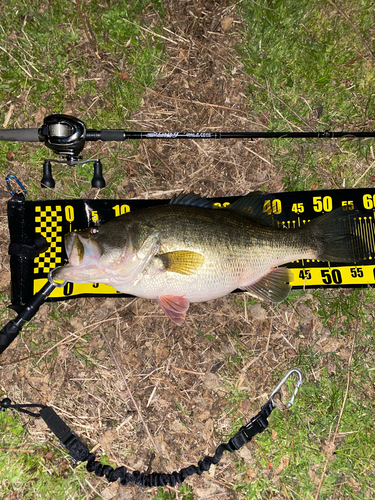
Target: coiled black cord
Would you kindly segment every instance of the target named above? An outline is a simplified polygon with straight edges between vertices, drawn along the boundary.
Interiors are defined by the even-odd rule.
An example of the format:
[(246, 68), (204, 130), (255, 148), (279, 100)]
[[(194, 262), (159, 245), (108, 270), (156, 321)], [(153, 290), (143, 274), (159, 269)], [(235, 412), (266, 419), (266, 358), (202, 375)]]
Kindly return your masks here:
[[(68, 451), (74, 463), (87, 461), (86, 467), (89, 472), (93, 472), (100, 477), (105, 476), (110, 483), (120, 480), (120, 484), (125, 486), (134, 484), (145, 487), (156, 487), (169, 485), (173, 487), (178, 483), (182, 483), (186, 478), (194, 474), (200, 475), (209, 469), (212, 464), (217, 464), (221, 459), (224, 451), (232, 452), (238, 450), (256, 435), (266, 429), (268, 425), (268, 418), (275, 407), (270, 399), (262, 408), (259, 413), (237, 432), (227, 443), (223, 443), (218, 446), (213, 456), (206, 456), (195, 465), (191, 465), (171, 474), (154, 472), (150, 474), (138, 471), (129, 472), (124, 465), (115, 469), (96, 460), (96, 456), (83, 444), (77, 436), (56, 413), (51, 407), (42, 405), (28, 404), (24, 405), (12, 404), (9, 398), (5, 398), (0, 403), (0, 410), (5, 411), (8, 407), (35, 417), (42, 417), (48, 426), (59, 439), (61, 443)], [(40, 413), (34, 413), (25, 408), (40, 407)]]

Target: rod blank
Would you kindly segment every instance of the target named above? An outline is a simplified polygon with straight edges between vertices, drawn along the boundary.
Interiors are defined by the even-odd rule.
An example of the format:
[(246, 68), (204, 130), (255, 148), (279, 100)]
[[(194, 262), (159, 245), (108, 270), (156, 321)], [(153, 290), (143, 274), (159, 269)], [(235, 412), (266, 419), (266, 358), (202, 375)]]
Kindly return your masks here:
[[(262, 131), (228, 132), (179, 132), (157, 131), (128, 131), (121, 129), (104, 129), (100, 130), (88, 129), (83, 139), (86, 141), (122, 141), (134, 139), (229, 139), (233, 138), (238, 139), (285, 138), (320, 138), (327, 139), (348, 137), (346, 138), (375, 138), (375, 132), (359, 132), (337, 131), (309, 132), (266, 132)], [(27, 129), (6, 129), (0, 130), (0, 141), (37, 142), (43, 142), (43, 138), (40, 134), (41, 129), (35, 128)]]
[(228, 139), (233, 138), (242, 139), (246, 138), (250, 139), (271, 138), (325, 138), (329, 139), (347, 137), (354, 137), (358, 138), (375, 137), (375, 132), (348, 132), (344, 131), (304, 132), (261, 132), (257, 131), (247, 132), (175, 132), (161, 131), (157, 132), (149, 131), (144, 131), (108, 130), (87, 130), (86, 141), (93, 141), (99, 140), (106, 141), (121, 141), (133, 139)]

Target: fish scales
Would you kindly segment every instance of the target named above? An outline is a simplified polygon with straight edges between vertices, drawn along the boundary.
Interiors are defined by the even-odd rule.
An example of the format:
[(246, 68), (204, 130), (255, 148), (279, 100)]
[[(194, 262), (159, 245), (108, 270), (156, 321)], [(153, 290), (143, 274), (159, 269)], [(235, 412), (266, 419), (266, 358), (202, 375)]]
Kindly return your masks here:
[(277, 302), (285, 299), (289, 292), (293, 274), (286, 268), (277, 267), (299, 259), (322, 259), (333, 256), (340, 260), (355, 260), (358, 243), (355, 235), (350, 233), (347, 222), (356, 212), (349, 214), (340, 209), (322, 216), (301, 228), (287, 229), (273, 227), (271, 218), (264, 214), (257, 195), (249, 194), (238, 207), (217, 209), (183, 204), (171, 204), (130, 212), (114, 219), (97, 228), (67, 235), (65, 241), (69, 264), (57, 270), (54, 276), (74, 282), (102, 282), (113, 286), (118, 291), (149, 299), (156, 299), (166, 314), (177, 324), (182, 324), (190, 302), (201, 302), (224, 296), (239, 287), (257, 297)]
[[(160, 229), (160, 253), (179, 251), (193, 251), (203, 255), (205, 259), (203, 266), (193, 274), (187, 275), (170, 272), (158, 272), (158, 265), (150, 266), (136, 285), (132, 285), (130, 289), (126, 286), (119, 290), (147, 298), (155, 298), (155, 293), (160, 294), (167, 289), (169, 293), (188, 296), (191, 302), (208, 300), (222, 296), (239, 287), (248, 285), (269, 271), (272, 267), (286, 263), (302, 255), (306, 258), (312, 257), (311, 244), (307, 241), (303, 246), (303, 238), (293, 238), (297, 241), (298, 247), (290, 241), (290, 235), (286, 235), (286, 230), (282, 231), (251, 222), (235, 213), (174, 205), (169, 205), (159, 214), (152, 209), (141, 215), (152, 218), (154, 225)], [(303, 229), (298, 232), (303, 233)]]

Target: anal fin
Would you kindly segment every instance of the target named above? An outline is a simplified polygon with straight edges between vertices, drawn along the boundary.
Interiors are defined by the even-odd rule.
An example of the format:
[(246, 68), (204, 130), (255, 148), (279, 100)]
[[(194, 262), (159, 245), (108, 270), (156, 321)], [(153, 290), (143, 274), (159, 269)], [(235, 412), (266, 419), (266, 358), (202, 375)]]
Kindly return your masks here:
[(167, 316), (175, 323), (180, 326), (184, 323), (186, 313), (189, 308), (190, 304), (189, 300), (188, 300), (182, 296), (165, 295), (158, 298), (157, 301), (159, 305)]
[(247, 291), (252, 295), (263, 300), (274, 302), (281, 302), (286, 299), (289, 294), (291, 287), (289, 283), (293, 281), (294, 277), (292, 272), (287, 268), (280, 267), (273, 270), (256, 282), (248, 286), (242, 287), (240, 288)]

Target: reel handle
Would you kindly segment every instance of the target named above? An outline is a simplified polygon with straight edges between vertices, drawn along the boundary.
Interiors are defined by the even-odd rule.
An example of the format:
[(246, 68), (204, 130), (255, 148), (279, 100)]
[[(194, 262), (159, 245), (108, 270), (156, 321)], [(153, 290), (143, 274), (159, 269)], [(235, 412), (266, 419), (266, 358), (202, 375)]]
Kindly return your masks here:
[(43, 167), (43, 176), (41, 182), (41, 187), (44, 188), (52, 188), (52, 190), (55, 186), (55, 182), (52, 175), (52, 165), (50, 160), (44, 160)]
[(105, 181), (102, 172), (102, 164), (99, 158), (94, 163), (94, 169), (92, 181), (91, 183), (92, 187), (98, 188), (102, 188), (105, 187)]

